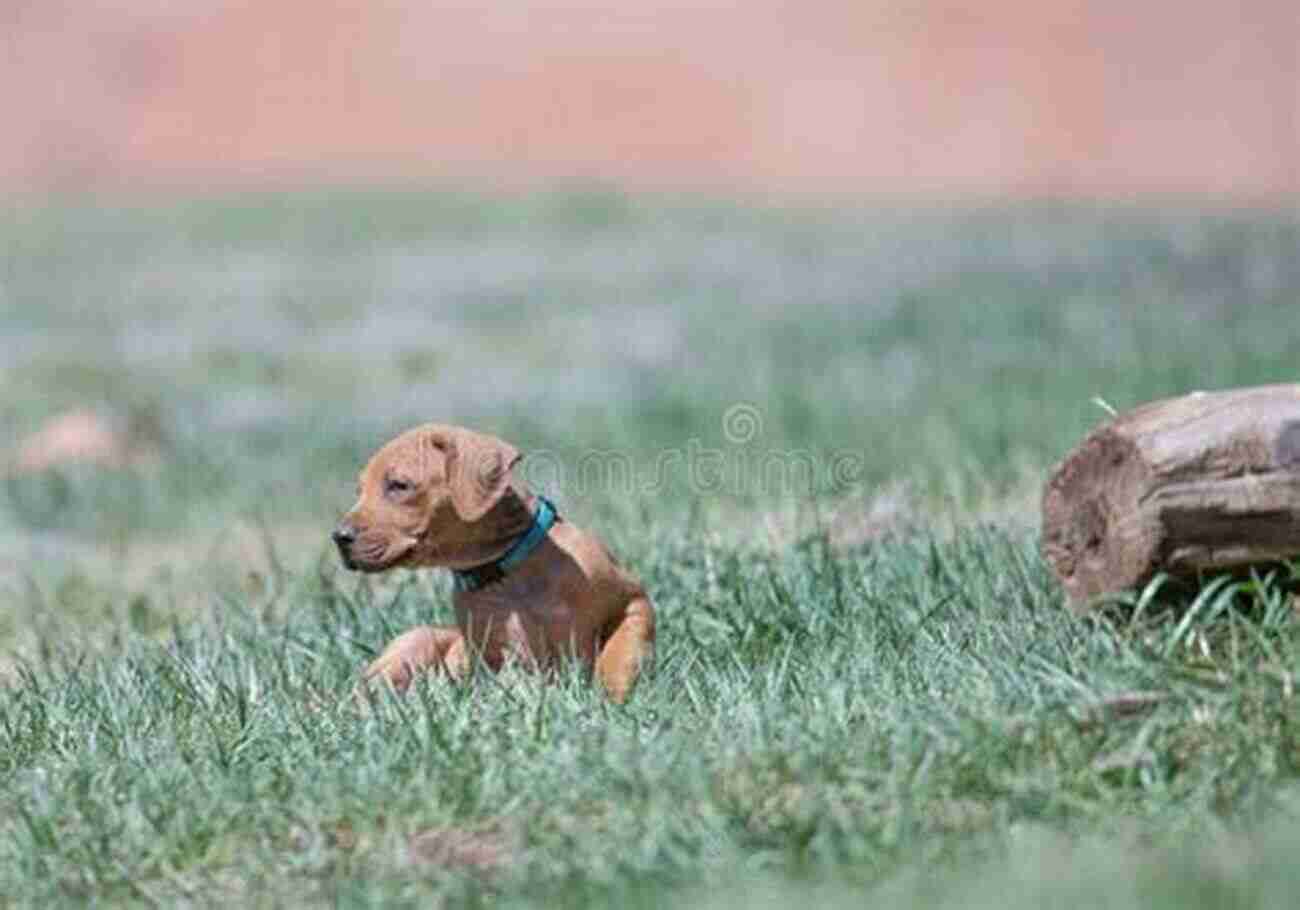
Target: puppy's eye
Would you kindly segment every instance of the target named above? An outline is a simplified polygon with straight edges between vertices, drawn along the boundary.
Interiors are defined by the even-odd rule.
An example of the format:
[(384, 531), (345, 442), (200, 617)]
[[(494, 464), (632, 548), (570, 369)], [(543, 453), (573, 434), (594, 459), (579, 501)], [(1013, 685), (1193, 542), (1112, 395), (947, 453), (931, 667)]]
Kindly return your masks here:
[(413, 489), (413, 485), (407, 480), (399, 478), (388, 478), (385, 482), (385, 493), (389, 495), (402, 495), (408, 493)]

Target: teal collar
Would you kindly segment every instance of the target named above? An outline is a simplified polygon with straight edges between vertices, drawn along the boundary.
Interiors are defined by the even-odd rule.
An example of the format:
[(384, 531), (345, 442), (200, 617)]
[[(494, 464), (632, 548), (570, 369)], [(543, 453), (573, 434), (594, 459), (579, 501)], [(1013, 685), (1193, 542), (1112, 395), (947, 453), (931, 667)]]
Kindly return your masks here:
[(537, 509), (531, 526), (507, 551), (500, 559), (469, 569), (453, 571), (453, 587), (456, 592), (467, 592), (476, 590), (502, 579), (532, 553), (546, 536), (551, 527), (560, 519), (553, 504), (547, 498), (539, 496)]

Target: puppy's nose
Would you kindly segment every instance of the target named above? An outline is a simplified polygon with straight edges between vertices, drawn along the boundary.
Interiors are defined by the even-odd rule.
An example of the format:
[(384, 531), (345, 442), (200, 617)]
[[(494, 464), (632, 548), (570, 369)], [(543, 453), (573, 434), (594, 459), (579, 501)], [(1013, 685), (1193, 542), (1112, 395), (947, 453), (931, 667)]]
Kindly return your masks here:
[(341, 522), (332, 532), (331, 537), (335, 544), (341, 548), (345, 548), (351, 545), (355, 541), (357, 534), (356, 529), (351, 525), (345, 522)]

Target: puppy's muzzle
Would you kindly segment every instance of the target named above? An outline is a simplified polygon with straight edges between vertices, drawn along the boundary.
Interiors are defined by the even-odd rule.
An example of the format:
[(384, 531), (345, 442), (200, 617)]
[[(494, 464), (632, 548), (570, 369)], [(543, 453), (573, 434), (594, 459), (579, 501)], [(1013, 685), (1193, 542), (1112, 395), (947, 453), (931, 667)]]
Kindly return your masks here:
[(357, 529), (346, 522), (340, 522), (331, 534), (331, 538), (335, 544), (346, 567), (350, 569), (355, 567), (352, 557), (351, 548), (357, 537)]

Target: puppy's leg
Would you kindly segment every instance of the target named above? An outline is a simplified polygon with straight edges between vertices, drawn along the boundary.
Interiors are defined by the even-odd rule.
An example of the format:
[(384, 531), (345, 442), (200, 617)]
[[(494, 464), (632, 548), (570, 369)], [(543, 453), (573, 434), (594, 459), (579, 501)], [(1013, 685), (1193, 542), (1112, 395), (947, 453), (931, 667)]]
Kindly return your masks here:
[(405, 690), (416, 674), (430, 668), (442, 667), (454, 679), (464, 679), (468, 666), (464, 639), (459, 629), (451, 626), (420, 626), (407, 631), (389, 643), (381, 655), (368, 666), (363, 677), (363, 685), (375, 679), (381, 679), (398, 691)]
[(653, 659), (655, 636), (655, 612), (650, 600), (642, 594), (630, 601), (611, 633), (605, 640), (595, 662), (595, 673), (611, 699), (620, 705), (627, 699), (641, 670)]

